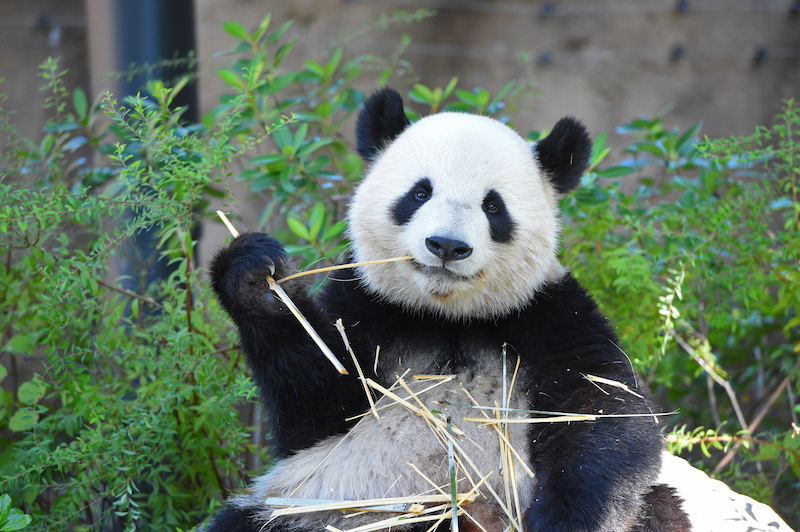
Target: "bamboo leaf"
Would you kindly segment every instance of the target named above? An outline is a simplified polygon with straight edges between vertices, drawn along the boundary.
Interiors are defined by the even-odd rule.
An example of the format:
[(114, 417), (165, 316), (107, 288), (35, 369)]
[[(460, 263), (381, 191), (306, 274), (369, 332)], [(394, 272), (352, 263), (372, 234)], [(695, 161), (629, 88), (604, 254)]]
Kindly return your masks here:
[(234, 21), (228, 21), (223, 24), (223, 28), (231, 35), (237, 38), (244, 40), (250, 40), (250, 36), (244, 26)]
[(286, 220), (289, 228), (293, 233), (304, 240), (311, 241), (312, 239), (307, 228), (299, 219), (290, 217)]

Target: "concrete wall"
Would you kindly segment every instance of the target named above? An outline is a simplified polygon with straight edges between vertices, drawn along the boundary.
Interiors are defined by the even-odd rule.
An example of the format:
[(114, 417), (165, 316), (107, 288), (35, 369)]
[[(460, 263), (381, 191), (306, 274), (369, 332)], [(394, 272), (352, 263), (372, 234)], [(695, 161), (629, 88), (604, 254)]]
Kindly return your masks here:
[[(418, 24), (370, 32), (348, 44), (348, 53), (391, 53), (402, 33), (410, 34), (413, 42), (405, 55), (425, 84), (443, 86), (453, 76), (459, 76), (463, 87), (481, 86), (496, 91), (509, 79), (533, 74), (542, 96), (529, 103), (532, 107), (515, 121), (521, 129), (549, 127), (560, 115), (573, 114), (585, 120), (593, 133), (614, 131), (615, 127), (641, 114), (652, 116), (671, 105), (667, 123), (684, 127), (703, 120), (705, 133), (714, 136), (749, 134), (755, 125), (768, 123), (780, 109), (782, 99), (800, 96), (800, 14), (789, 0), (703, 0), (686, 2), (688, 9), (678, 10), (679, 3), (671, 0), (610, 0), (531, 2), (488, 0), (431, 0), (423, 1), (381, 0), (262, 2), (250, 0), (197, 0), (199, 51), (210, 70), (216, 65), (210, 54), (232, 46), (233, 40), (220, 31), (224, 20), (235, 20), (253, 27), (266, 12), (273, 12), (273, 21), (296, 20), (289, 37), (299, 39), (293, 56), (312, 55), (348, 33), (360, 28), (383, 13), (424, 7), (438, 10), (438, 15)], [(212, 78), (203, 82), (202, 105), (213, 106), (221, 84)], [(520, 52), (533, 59), (529, 68), (518, 62)], [(766, 56), (761, 62), (755, 58), (760, 48)]]
[[(653, 115), (671, 105), (667, 123), (684, 127), (703, 120), (705, 133), (713, 136), (750, 133), (755, 125), (768, 123), (780, 109), (782, 99), (799, 96), (800, 88), (800, 7), (795, 0), (598, 0), (538, 2), (494, 0), (270, 0), (195, 0), (198, 53), (201, 59), (201, 112), (214, 107), (223, 88), (215, 72), (230, 59), (212, 56), (235, 45), (222, 28), (223, 21), (235, 20), (253, 28), (267, 12), (272, 12), (274, 25), (293, 18), (296, 22), (286, 37), (299, 40), (292, 58), (320, 57), (331, 44), (375, 21), (382, 13), (421, 8), (437, 9), (438, 15), (420, 23), (370, 31), (346, 43), (349, 55), (368, 53), (391, 54), (404, 32), (413, 39), (404, 57), (416, 68), (414, 74), (427, 85), (443, 85), (453, 76), (459, 76), (462, 87), (482, 86), (495, 91), (511, 78), (534, 76), (542, 96), (527, 102), (528, 108), (515, 120), (520, 129), (546, 128), (564, 113), (582, 117), (592, 132), (609, 131), (637, 115)], [(41, 128), (43, 94), (38, 91), (37, 65), (49, 55), (58, 56), (70, 72), (65, 80), (70, 87), (82, 86), (94, 94), (115, 85), (106, 72), (114, 69), (109, 0), (0, 0), (0, 77), (6, 78), (0, 90), (10, 95), (6, 108), (16, 109), (24, 131), (33, 135)], [(521, 52), (532, 60), (527, 67), (517, 59)], [(766, 59), (756, 59), (761, 49)]]
[(44, 84), (37, 67), (49, 57), (59, 57), (61, 67), (69, 69), (64, 82), (71, 87), (81, 85), (86, 89), (89, 72), (89, 66), (86, 60), (87, 50), (87, 25), (83, 0), (0, 0), (0, 77), (5, 79), (0, 85), (0, 92), (9, 96), (4, 106), (5, 110), (15, 110), (15, 122), (24, 134), (36, 138), (41, 130), (45, 116), (42, 107), (46, 94), (38, 89)]

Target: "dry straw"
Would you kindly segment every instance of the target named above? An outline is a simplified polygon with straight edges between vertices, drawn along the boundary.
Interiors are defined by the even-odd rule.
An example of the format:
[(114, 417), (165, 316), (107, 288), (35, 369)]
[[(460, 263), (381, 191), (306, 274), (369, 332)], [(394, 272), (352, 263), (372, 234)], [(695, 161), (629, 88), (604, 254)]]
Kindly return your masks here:
[[(275, 508), (271, 517), (305, 514), (330, 511), (357, 512), (347, 514), (348, 517), (370, 512), (393, 513), (398, 514), (346, 530), (329, 525), (324, 528), (330, 532), (374, 532), (404, 525), (429, 522), (431, 532), (444, 521), (454, 516), (464, 516), (485, 532), (484, 526), (472, 517), (468, 510), (469, 504), (480, 498), (492, 498), (505, 515), (509, 531), (519, 531), (524, 512), (518, 486), (517, 470), (521, 467), (527, 475), (533, 476), (533, 472), (510, 443), (511, 426), (518, 423), (587, 421), (610, 416), (574, 414), (553, 415), (543, 418), (509, 418), (508, 414), (517, 410), (507, 407), (479, 405), (472, 395), (463, 387), (459, 388), (482, 414), (484, 418), (464, 418), (464, 422), (477, 422), (497, 431), (503, 484), (502, 495), (497, 493), (486, 481), (496, 474), (492, 471), (487, 474), (480, 471), (457, 439), (466, 436), (464, 431), (437, 416), (425, 404), (423, 397), (425, 393), (454, 379), (453, 375), (416, 375), (411, 378), (418, 382), (434, 382), (429, 386), (415, 393), (401, 376), (389, 389), (369, 379), (361, 376), (366, 386), (381, 393), (390, 404), (380, 406), (377, 410), (393, 407), (402, 407), (423, 418), (441, 443), (444, 455), (450, 457), (451, 477), (450, 489), (437, 485), (414, 464), (408, 465), (431, 485), (436, 493), (409, 496), (350, 501), (326, 501), (302, 499), (266, 499), (265, 505)], [(509, 405), (519, 367), (518, 363), (502, 404)], [(466, 481), (472, 487), (467, 491), (456, 492), (456, 481)], [(622, 388), (615, 380), (601, 383)], [(395, 390), (402, 389), (409, 395), (401, 397)], [(452, 527), (457, 526), (457, 519), (451, 519)], [(320, 461), (320, 468), (330, 454)], [(492, 417), (487, 413), (488, 409), (494, 411)], [(486, 496), (480, 492), (484, 489), (489, 492)]]

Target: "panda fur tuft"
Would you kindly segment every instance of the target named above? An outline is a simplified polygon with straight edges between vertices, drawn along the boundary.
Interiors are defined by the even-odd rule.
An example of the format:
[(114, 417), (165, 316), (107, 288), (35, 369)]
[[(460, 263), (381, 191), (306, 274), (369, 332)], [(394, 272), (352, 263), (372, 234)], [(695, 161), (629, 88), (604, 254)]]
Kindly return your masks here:
[[(361, 416), (369, 407), (358, 373), (333, 323), (340, 318), (364, 375), (388, 388), (401, 375), (450, 375), (453, 380), (429, 390), (429, 381), (405, 379), (429, 409), (440, 411), (466, 434), (458, 440), (481, 473), (498, 470), (500, 446), (494, 429), (464, 419), (477, 413), (460, 405), (468, 402), (465, 390), (481, 405), (505, 404), (514, 409), (593, 414), (620, 414), (624, 416), (568, 423), (509, 424), (509, 442), (535, 474), (532, 478), (516, 467), (525, 532), (610, 531), (684, 531), (690, 528), (672, 489), (655, 483), (660, 469), (663, 440), (654, 416), (627, 416), (654, 412), (614, 334), (593, 300), (557, 260), (559, 233), (557, 199), (576, 186), (589, 163), (591, 143), (583, 125), (570, 117), (559, 122), (545, 139), (531, 146), (509, 127), (489, 118), (458, 113), (439, 113), (409, 124), (398, 93), (386, 88), (367, 100), (357, 123), (358, 149), (369, 165), (349, 208), (349, 235), (354, 262), (410, 255), (413, 260), (342, 270), (333, 275), (322, 292), (312, 298), (303, 279), (290, 280), (282, 285), (350, 374), (338, 375), (287, 309), (271, 295), (264, 279), (273, 269), (276, 280), (293, 273), (281, 244), (265, 234), (242, 234), (214, 257), (210, 279), (221, 304), (238, 328), (243, 349), (269, 415), (272, 451), (280, 459), (245, 492), (232, 496), (208, 526), (211, 532), (254, 531), (280, 532), (322, 530), (329, 525), (346, 531), (387, 515), (344, 516), (340, 511), (271, 519), (272, 509), (263, 503), (269, 497), (334, 500), (353, 500), (414, 495), (430, 491), (431, 484), (408, 466), (413, 463), (437, 485), (450, 485), (447, 453), (422, 417), (396, 405), (380, 411), (380, 417)], [(465, 508), (490, 532), (502, 532), (509, 523), (504, 511), (487, 492)], [(637, 393), (588, 381), (586, 374), (615, 380)], [(511, 381), (518, 356), (520, 364), (512, 394), (503, 398), (503, 381)], [(486, 480), (496, 493), (504, 492), (504, 480), (495, 474)], [(392, 527), (423, 532), (431, 524)], [(472, 524), (463, 516), (459, 523), (468, 529)], [(459, 492), (472, 486), (460, 480)], [(393, 402), (381, 397), (378, 408)]]

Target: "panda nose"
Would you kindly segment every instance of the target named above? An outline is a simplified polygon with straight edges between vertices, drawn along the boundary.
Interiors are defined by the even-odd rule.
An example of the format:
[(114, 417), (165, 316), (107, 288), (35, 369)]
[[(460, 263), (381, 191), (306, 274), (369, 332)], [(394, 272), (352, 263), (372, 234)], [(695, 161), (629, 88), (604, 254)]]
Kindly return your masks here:
[(464, 259), (470, 256), (473, 250), (468, 244), (462, 241), (445, 237), (433, 236), (426, 239), (426, 245), (429, 251), (444, 261), (459, 260)]

